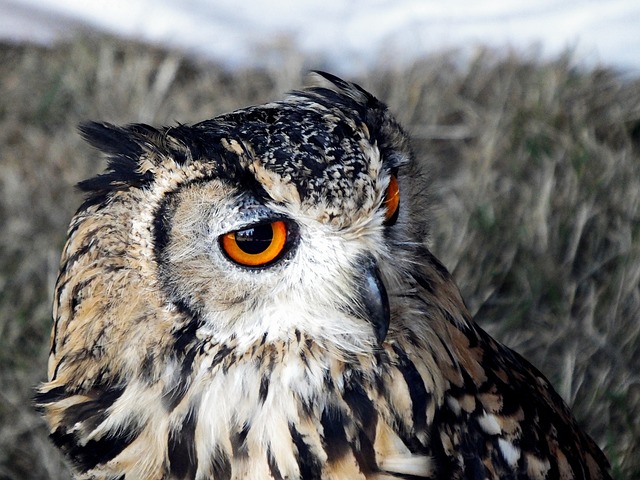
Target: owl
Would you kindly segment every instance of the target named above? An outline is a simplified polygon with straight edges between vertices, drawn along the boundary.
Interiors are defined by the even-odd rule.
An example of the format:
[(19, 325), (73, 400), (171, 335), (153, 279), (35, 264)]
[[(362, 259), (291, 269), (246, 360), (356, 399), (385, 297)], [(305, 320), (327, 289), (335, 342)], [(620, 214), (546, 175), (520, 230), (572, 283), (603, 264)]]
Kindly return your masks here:
[(474, 323), (449, 272), (428, 249), (426, 178), (415, 161), (407, 135), (383, 103), (358, 86), (326, 73), (314, 72), (310, 86), (276, 102), (238, 110), (197, 124), (159, 128), (138, 124), (120, 127), (102, 123), (83, 124), (82, 135), (109, 158), (106, 173), (80, 183), (87, 196), (71, 222), (55, 290), (48, 381), (39, 388), (34, 401), (48, 423), (51, 439), (67, 457), (78, 479), (355, 479), (608, 479), (609, 463), (591, 438), (579, 428), (568, 408), (541, 373), (513, 351), (498, 343)]

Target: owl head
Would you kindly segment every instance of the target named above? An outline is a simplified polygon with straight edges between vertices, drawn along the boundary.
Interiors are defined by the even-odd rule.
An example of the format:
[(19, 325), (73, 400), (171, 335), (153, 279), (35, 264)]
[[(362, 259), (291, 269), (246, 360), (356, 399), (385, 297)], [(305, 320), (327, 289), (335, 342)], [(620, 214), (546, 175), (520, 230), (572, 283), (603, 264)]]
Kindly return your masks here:
[(194, 125), (158, 129), (139, 124), (122, 127), (92, 122), (80, 128), (87, 141), (108, 155), (108, 171), (79, 185), (88, 197), (72, 221), (57, 288), (55, 313), (58, 330), (68, 325), (64, 338), (53, 337), (50, 377), (55, 378), (67, 363), (76, 367), (68, 372), (78, 384), (87, 384), (117, 368), (120, 375), (138, 375), (145, 369), (161, 376), (161, 360), (200, 337), (246, 346), (303, 335), (339, 356), (374, 350), (397, 326), (389, 323), (396, 305), (388, 300), (401, 290), (405, 270), (410, 268), (427, 235), (423, 201), (413, 185), (417, 172), (406, 135), (382, 103), (361, 88), (319, 71), (309, 88), (290, 94), (285, 100), (235, 111)]

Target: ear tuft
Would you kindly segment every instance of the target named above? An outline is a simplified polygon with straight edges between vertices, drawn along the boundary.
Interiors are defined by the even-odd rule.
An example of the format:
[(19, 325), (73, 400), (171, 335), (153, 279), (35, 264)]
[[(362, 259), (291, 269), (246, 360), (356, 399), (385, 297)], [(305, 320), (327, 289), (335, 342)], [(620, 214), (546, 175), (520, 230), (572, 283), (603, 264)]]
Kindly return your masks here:
[(314, 70), (309, 73), (308, 78), (308, 86), (306, 90), (316, 91), (320, 90), (331, 91), (348, 97), (360, 104), (372, 106), (379, 103), (375, 97), (358, 85), (358, 84), (346, 81), (334, 75), (327, 72)]
[(107, 155), (108, 163), (105, 173), (83, 181), (77, 185), (81, 190), (90, 193), (87, 202), (94, 203), (104, 198), (109, 192), (130, 187), (141, 187), (150, 183), (153, 179), (153, 175), (149, 172), (141, 172), (139, 167), (141, 158), (154, 138), (161, 137), (161, 132), (154, 128), (143, 124), (137, 124), (121, 127), (106, 123), (88, 122), (80, 125), (79, 129), (82, 136), (87, 142)]

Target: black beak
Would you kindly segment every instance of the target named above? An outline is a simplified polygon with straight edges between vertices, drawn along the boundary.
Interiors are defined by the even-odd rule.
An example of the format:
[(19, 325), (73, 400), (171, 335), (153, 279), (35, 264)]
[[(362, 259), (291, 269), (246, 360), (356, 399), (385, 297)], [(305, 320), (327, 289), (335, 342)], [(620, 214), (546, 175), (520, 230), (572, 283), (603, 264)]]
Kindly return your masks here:
[(390, 308), (387, 293), (376, 264), (372, 259), (366, 259), (362, 266), (361, 272), (361, 276), (358, 280), (358, 287), (360, 295), (359, 302), (357, 309), (360, 316), (371, 323), (376, 338), (380, 344), (386, 337), (390, 321)]

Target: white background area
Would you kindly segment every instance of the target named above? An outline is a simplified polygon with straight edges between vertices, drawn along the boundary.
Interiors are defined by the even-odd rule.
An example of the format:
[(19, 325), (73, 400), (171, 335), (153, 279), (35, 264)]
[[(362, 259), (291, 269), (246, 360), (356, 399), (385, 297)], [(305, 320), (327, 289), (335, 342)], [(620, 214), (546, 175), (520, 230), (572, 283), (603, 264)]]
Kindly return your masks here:
[(8, 40), (47, 43), (82, 32), (95, 30), (179, 49), (220, 61), (230, 67), (257, 65), (279, 61), (295, 52), (343, 73), (356, 73), (364, 68), (383, 65), (394, 67), (405, 65), (420, 56), (444, 50), (458, 50), (463, 58), (483, 45), (501, 52), (518, 52), (543, 58), (552, 58), (570, 49), (577, 63), (587, 66), (609, 66), (629, 75), (640, 76), (640, 0), (297, 0), (181, 0), (0, 0), (0, 36)]

